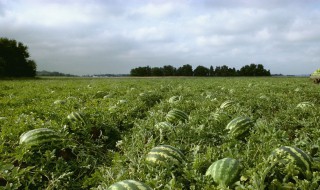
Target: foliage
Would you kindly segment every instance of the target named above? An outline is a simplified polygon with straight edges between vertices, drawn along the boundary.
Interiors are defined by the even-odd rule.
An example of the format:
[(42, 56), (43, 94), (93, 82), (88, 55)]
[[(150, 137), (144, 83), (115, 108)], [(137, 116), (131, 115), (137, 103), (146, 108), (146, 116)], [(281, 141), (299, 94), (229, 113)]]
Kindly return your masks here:
[(28, 51), (28, 47), (24, 45), (20, 42), (18, 42), (15, 40), (11, 40), (7, 38), (0, 38), (0, 77), (34, 77), (36, 74), (36, 65), (35, 61), (29, 59), (30, 56)]
[(150, 67), (148, 66), (144, 67), (140, 67), (131, 69), (131, 73), (130, 71), (131, 76), (269, 76), (271, 75), (269, 70), (264, 69), (264, 67), (261, 63), (257, 65), (252, 63), (253, 64), (243, 66), (240, 70), (236, 70), (235, 68), (229, 68), (229, 67), (225, 65), (221, 66), (217, 66), (214, 70), (212, 65), (209, 69), (203, 66), (198, 66), (193, 70), (191, 65), (188, 64), (178, 68), (178, 69), (174, 68), (173, 66), (167, 65), (163, 67)]
[[(308, 78), (274, 78), (270, 77), (254, 78), (237, 77), (227, 78), (155, 78), (141, 79), (137, 78), (105, 79), (79, 78), (49, 79), (10, 81), (0, 81), (0, 156), (0, 189), (105, 189), (118, 182), (126, 180), (140, 181), (155, 190), (166, 189), (184, 190), (247, 189), (251, 190), (274, 189), (318, 189), (320, 184), (319, 124), (320, 102), (319, 86), (310, 83)], [(219, 186), (212, 177), (205, 175), (211, 164), (225, 158), (232, 158), (240, 161), (241, 169), (232, 186), (226, 187)], [(184, 156), (182, 162), (169, 168), (151, 165), (147, 161), (148, 154), (153, 148), (161, 145), (169, 145), (180, 150)], [(306, 169), (301, 176), (301, 168), (296, 166), (296, 162), (288, 162), (284, 159), (269, 159), (275, 150), (284, 146), (296, 147), (312, 157), (311, 169)], [(62, 140), (58, 143), (47, 141), (29, 149), (19, 144), (19, 138), (21, 134), (36, 128), (48, 128), (58, 133)], [(245, 115), (254, 122), (254, 126), (242, 139), (230, 138), (226, 127), (233, 119)], [(166, 123), (166, 117), (170, 110), (182, 110), (189, 118), (183, 122)], [(296, 106), (303, 102), (309, 102), (313, 106)], [(81, 118), (76, 115), (71, 113), (81, 113)]]

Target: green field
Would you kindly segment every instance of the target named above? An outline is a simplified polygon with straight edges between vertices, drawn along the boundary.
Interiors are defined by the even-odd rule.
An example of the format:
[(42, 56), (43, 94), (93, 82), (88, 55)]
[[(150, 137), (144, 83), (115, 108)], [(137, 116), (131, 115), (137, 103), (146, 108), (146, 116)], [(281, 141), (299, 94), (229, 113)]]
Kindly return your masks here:
[[(318, 150), (320, 143), (320, 86), (312, 83), (309, 78), (238, 78), (106, 78), (102, 79), (84, 78), (46, 78), (34, 80), (0, 80), (0, 156), (0, 189), (106, 189), (116, 182), (129, 179), (142, 182), (154, 189), (191, 189), (195, 190), (228, 189), (318, 189), (320, 184), (320, 154)], [(232, 158), (239, 161), (241, 169), (232, 184), (222, 185), (205, 173), (212, 163), (223, 158)], [(151, 149), (160, 145), (169, 145), (180, 150), (183, 155), (181, 161), (173, 163), (169, 158), (162, 164), (148, 162), (146, 158)], [(21, 134), (35, 128), (48, 128), (55, 131), (57, 138), (51, 141), (49, 136), (31, 145), (19, 143)], [(226, 127), (233, 119), (242, 116), (247, 117), (254, 124), (239, 136), (235, 136)], [(294, 155), (281, 155), (276, 158), (277, 149), (283, 146), (297, 147), (313, 160), (310, 164), (305, 161), (302, 154), (298, 158)], [(169, 119), (168, 112), (173, 109), (177, 109), (187, 113), (187, 120)], [(166, 120), (171, 121), (170, 125), (159, 125)]]

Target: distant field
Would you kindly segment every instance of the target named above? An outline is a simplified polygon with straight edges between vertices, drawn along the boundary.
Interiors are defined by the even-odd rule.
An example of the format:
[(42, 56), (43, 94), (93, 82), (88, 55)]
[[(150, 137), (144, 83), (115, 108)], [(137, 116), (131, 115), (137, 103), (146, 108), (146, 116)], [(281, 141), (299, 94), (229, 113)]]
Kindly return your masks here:
[[(315, 84), (308, 78), (283, 77), (249, 78), (244, 77), (224, 78), (104, 78), (52, 78), (48, 77), (35, 80), (0, 80), (0, 156), (0, 189), (106, 189), (111, 185), (120, 181), (130, 179), (142, 182), (153, 189), (192, 189), (197, 190), (228, 189), (318, 189), (320, 182), (320, 155), (318, 151), (320, 144), (320, 86)], [(223, 158), (232, 158), (238, 160), (240, 164), (239, 174), (228, 184), (221, 184), (215, 177), (205, 175), (207, 170), (212, 163)], [(156, 156), (149, 159), (151, 149), (160, 145), (169, 145), (180, 150), (183, 156), (177, 160), (177, 156), (169, 152), (158, 152)], [(37, 136), (20, 139), (21, 134), (36, 128), (48, 128), (50, 133), (38, 133)], [(233, 130), (230, 122), (237, 117), (247, 118), (250, 124)], [(303, 151), (298, 153), (293, 149), (276, 149), (284, 146), (297, 147)], [(222, 173), (227, 179), (235, 171), (230, 170)], [(186, 114), (174, 115), (172, 109), (178, 109)]]

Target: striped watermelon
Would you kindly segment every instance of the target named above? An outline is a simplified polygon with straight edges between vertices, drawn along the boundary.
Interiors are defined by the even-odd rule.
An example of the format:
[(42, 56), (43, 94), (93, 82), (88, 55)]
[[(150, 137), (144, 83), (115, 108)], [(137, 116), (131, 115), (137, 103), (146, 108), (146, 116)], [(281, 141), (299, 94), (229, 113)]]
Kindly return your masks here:
[(173, 128), (173, 125), (171, 123), (164, 121), (165, 122), (160, 122), (155, 125), (156, 128), (159, 129), (169, 129)]
[(66, 101), (64, 100), (58, 100), (54, 101), (54, 104), (58, 105), (59, 104), (64, 105), (62, 104), (66, 104)]
[(152, 188), (151, 188), (145, 184), (144, 183), (133, 180), (124, 180), (115, 183), (109, 187), (108, 188), (107, 190), (152, 190)]
[(171, 123), (184, 122), (188, 120), (188, 115), (184, 112), (180, 110), (177, 109), (173, 109), (169, 111), (166, 116), (166, 120)]
[(29, 146), (33, 146), (40, 145), (44, 143), (56, 141), (61, 140), (61, 137), (53, 130), (46, 128), (38, 128), (26, 132), (21, 135), (20, 138), (19, 144)]
[(93, 98), (102, 98), (108, 94), (107, 92), (101, 91), (97, 91), (95, 95), (94, 94)]
[(229, 107), (233, 105), (235, 102), (231, 100), (228, 100), (224, 102), (220, 105), (220, 109), (224, 109)]
[(182, 163), (184, 159), (184, 156), (182, 152), (178, 149), (169, 145), (159, 145), (159, 146), (152, 148), (150, 152), (147, 154), (146, 158), (146, 162), (152, 165), (158, 165), (165, 166), (178, 165)]
[(275, 161), (279, 162), (280, 166), (282, 164), (286, 165), (285, 164), (290, 162), (295, 164), (299, 169), (302, 173), (303, 173), (308, 170), (311, 171), (312, 165), (312, 158), (306, 153), (300, 149), (295, 147), (287, 146), (282, 146), (282, 147), (275, 149), (272, 153), (269, 158), (270, 161)]
[(83, 116), (80, 112), (73, 112), (67, 116), (68, 119), (72, 121), (78, 121), (83, 123), (86, 124), (86, 122)]
[(306, 109), (314, 107), (314, 104), (311, 102), (305, 101), (307, 102), (302, 102), (300, 103), (296, 106), (297, 108)]
[(124, 104), (128, 102), (127, 100), (120, 100), (116, 103), (119, 104)]
[(168, 102), (172, 104), (173, 103), (179, 102), (180, 101), (182, 97), (180, 96), (171, 96), (173, 97), (169, 98)]
[(242, 138), (246, 136), (246, 135), (249, 131), (254, 125), (253, 121), (250, 118), (241, 116), (242, 117), (238, 117), (229, 122), (227, 126), (226, 127), (227, 130), (229, 130), (229, 135), (233, 138), (241, 139)]
[(240, 164), (238, 160), (231, 158), (224, 158), (222, 159), (217, 161), (212, 164), (207, 170), (205, 175), (207, 176), (211, 175), (214, 181), (221, 186), (226, 187), (227, 187), (233, 184), (239, 178), (239, 174), (241, 170)]

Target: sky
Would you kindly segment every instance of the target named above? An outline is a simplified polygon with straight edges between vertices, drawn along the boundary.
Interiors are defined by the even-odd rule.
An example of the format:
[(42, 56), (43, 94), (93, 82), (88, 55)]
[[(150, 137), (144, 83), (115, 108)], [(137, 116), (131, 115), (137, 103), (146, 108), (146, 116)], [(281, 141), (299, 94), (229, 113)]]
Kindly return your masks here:
[(309, 74), (320, 67), (320, 0), (314, 0), (149, 0), (6, 0), (0, 0), (0, 37), (4, 37), (17, 40), (27, 46), (32, 59), (36, 61), (38, 70), (56, 71), (66, 73), (79, 75), (94, 74), (128, 74), (132, 68), (147, 66), (154, 67), (161, 67), (165, 65), (171, 65), (177, 68), (186, 64), (192, 65), (194, 70), (197, 66), (213, 67), (225, 65), (239, 69), (243, 66), (253, 63), (262, 65), (273, 74), (286, 74), (290, 75)]

